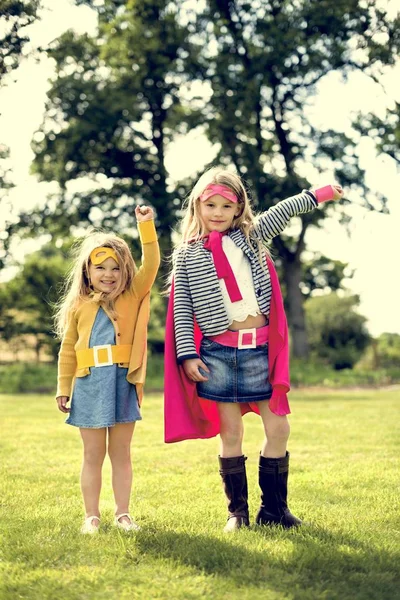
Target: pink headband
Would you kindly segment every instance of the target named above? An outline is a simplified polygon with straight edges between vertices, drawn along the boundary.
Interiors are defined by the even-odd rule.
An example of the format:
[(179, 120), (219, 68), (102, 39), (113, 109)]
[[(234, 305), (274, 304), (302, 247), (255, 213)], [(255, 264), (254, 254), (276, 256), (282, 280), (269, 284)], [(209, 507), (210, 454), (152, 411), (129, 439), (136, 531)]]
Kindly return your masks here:
[(238, 199), (234, 192), (227, 187), (223, 185), (217, 184), (209, 184), (205, 189), (199, 197), (201, 201), (206, 201), (211, 197), (215, 195), (220, 195), (232, 202), (237, 203)]

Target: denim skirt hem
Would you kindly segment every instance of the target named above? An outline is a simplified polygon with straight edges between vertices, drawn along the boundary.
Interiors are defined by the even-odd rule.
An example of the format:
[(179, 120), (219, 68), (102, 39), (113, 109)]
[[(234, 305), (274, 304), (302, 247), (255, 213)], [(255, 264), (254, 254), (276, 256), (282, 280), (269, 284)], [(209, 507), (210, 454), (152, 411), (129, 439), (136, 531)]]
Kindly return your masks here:
[(200, 397), (209, 400), (222, 403), (246, 403), (264, 401), (269, 401), (272, 394), (267, 398), (265, 394), (263, 395), (249, 397), (245, 397), (241, 396), (240, 398), (236, 397), (237, 398), (228, 398), (224, 397), (216, 396), (209, 394), (202, 393)]
[(80, 428), (94, 429), (109, 428), (113, 427), (116, 425), (126, 423), (130, 423), (142, 420), (141, 416), (136, 419), (132, 419), (124, 421), (116, 421), (112, 423), (101, 425), (92, 425), (94, 424), (87, 425), (75, 423), (66, 419), (65, 423), (72, 426)]

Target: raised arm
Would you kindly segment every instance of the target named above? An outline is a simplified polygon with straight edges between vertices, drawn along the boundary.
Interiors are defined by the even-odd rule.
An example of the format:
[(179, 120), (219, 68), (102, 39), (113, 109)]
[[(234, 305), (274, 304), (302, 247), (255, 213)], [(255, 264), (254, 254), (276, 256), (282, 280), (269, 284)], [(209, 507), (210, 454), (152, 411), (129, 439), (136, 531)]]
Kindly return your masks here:
[(256, 217), (255, 229), (258, 234), (265, 242), (282, 233), (292, 217), (309, 212), (316, 208), (320, 203), (330, 200), (338, 200), (343, 197), (343, 191), (340, 185), (328, 185), (321, 188), (308, 190), (303, 190), (302, 193), (298, 194), (280, 202), (265, 212)]
[(154, 223), (154, 215), (153, 210), (149, 207), (136, 207), (135, 212), (138, 224), (138, 229), (142, 247), (142, 263), (134, 278), (132, 286), (133, 291), (139, 298), (143, 298), (150, 290), (155, 280), (160, 263), (160, 254), (156, 230)]
[(255, 218), (255, 229), (258, 234), (264, 241), (268, 241), (283, 232), (292, 217), (309, 212), (316, 208), (318, 204), (315, 194), (313, 192), (305, 190), (301, 193), (283, 200)]

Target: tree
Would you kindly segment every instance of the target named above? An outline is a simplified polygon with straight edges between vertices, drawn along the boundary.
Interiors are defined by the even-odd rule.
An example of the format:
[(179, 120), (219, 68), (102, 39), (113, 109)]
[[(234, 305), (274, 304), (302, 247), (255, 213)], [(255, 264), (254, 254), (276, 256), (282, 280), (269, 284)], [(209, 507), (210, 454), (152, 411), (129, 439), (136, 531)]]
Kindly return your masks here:
[(394, 367), (399, 367), (400, 363), (400, 334), (384, 333), (378, 336), (376, 348), (380, 368), (381, 367), (387, 368)]
[[(88, 35), (78, 36), (69, 30), (55, 42), (48, 53), (56, 62), (56, 77), (50, 92), (44, 124), (36, 136), (33, 145), (36, 154), (34, 170), (42, 181), (58, 181), (62, 192), (56, 206), (51, 199), (44, 210), (33, 214), (22, 214), (19, 221), (10, 232), (23, 229), (68, 234), (71, 226), (87, 223), (120, 231), (135, 229), (134, 203), (149, 202), (156, 210), (162, 248), (165, 254), (170, 254), (170, 231), (175, 218), (176, 202), (165, 166), (165, 149), (173, 136), (173, 125), (181, 110), (178, 91), (184, 80), (182, 56), (185, 45), (186, 30), (176, 21), (176, 11), (167, 0), (126, 1), (108, 0), (101, 5), (87, 0), (79, 3), (88, 5), (98, 11), (98, 35), (93, 38)], [(94, 187), (88, 192), (68, 193), (67, 182), (89, 177)]]
[(400, 335), (393, 333), (382, 333), (379, 337), (373, 340), (362, 358), (363, 367), (375, 370), (378, 369), (399, 369), (400, 361)]
[(25, 33), (25, 28), (30, 25), (37, 19), (37, 15), (40, 4), (40, 0), (0, 0), (0, 14), (4, 25), (1, 30), (0, 37), (0, 80), (6, 75), (18, 67), (24, 46), (29, 40), (28, 36)]
[(370, 137), (375, 141), (378, 152), (386, 154), (392, 158), (400, 168), (400, 103), (395, 102), (395, 107), (387, 112), (385, 119), (380, 118), (372, 114), (359, 117), (356, 127), (362, 135)]
[[(345, 79), (354, 69), (376, 78), (381, 65), (393, 64), (399, 44), (399, 18), (390, 21), (384, 10), (377, 7), (373, 1), (341, 0), (276, 0), (247, 2), (243, 0), (209, 0), (203, 12), (198, 15), (196, 34), (199, 51), (196, 66), (191, 68), (192, 78), (207, 83), (211, 90), (201, 108), (202, 118), (199, 122), (205, 127), (209, 139), (220, 148), (215, 162), (235, 166), (238, 172), (245, 177), (254, 192), (254, 199), (259, 208), (265, 210), (279, 200), (310, 186), (305, 176), (307, 163), (311, 163), (320, 173), (332, 168), (338, 181), (346, 188), (351, 187), (359, 191), (367, 209), (385, 211), (385, 199), (381, 197), (378, 202), (368, 193), (356, 151), (356, 139), (327, 127), (319, 131), (311, 125), (304, 109), (321, 79), (334, 70), (340, 71)], [(302, 217), (298, 234), (279, 236), (274, 242), (282, 261), (283, 277), (287, 291), (287, 306), (295, 356), (307, 356), (308, 352), (301, 288), (301, 255), (304, 249), (307, 230), (312, 226), (318, 226), (327, 214), (335, 209), (331, 206)]]
[(365, 325), (366, 319), (355, 310), (359, 303), (359, 299), (356, 295), (339, 297), (337, 293), (332, 293), (327, 295), (314, 297), (307, 300), (305, 306), (310, 348), (318, 356), (333, 365), (335, 369), (352, 368), (361, 356), (370, 341), (370, 337)]
[(303, 261), (302, 266), (302, 279), (300, 289), (305, 299), (309, 298), (315, 290), (321, 290), (326, 293), (329, 291), (336, 291), (343, 288), (343, 279), (353, 277), (353, 271), (349, 269), (348, 264), (340, 261), (327, 258), (319, 253), (315, 253), (312, 260)]
[[(9, 232), (28, 230), (66, 233), (72, 225), (90, 223), (122, 231), (134, 226), (132, 204), (146, 200), (157, 209), (163, 250), (167, 255), (170, 247), (170, 228), (179, 212), (186, 185), (174, 188), (165, 167), (165, 149), (176, 132), (182, 134), (200, 125), (219, 150), (215, 162), (234, 166), (251, 186), (257, 208), (264, 210), (309, 184), (306, 178), (308, 162), (321, 172), (331, 168), (342, 185), (359, 190), (367, 209), (385, 211), (385, 199), (368, 195), (353, 138), (327, 128), (317, 132), (310, 124), (304, 109), (321, 79), (335, 69), (345, 77), (356, 68), (376, 79), (381, 65), (393, 63), (398, 46), (399, 19), (392, 20), (370, 0), (254, 0), (209, 0), (192, 11), (184, 0), (173, 3), (163, 0), (104, 0), (103, 4), (92, 0), (78, 0), (98, 11), (99, 34), (94, 38), (66, 33), (49, 50), (56, 62), (57, 75), (50, 93), (45, 121), (33, 144), (36, 154), (34, 168), (42, 180), (60, 182), (61, 196), (33, 215), (23, 214)], [(336, 208), (331, 205), (299, 219), (298, 233), (287, 232), (274, 241), (281, 259), (294, 356), (307, 356), (308, 349), (303, 307), (301, 259), (309, 227), (317, 225)], [(71, 193), (67, 183), (85, 176), (93, 180), (91, 192)], [(186, 83), (203, 84), (207, 93), (186, 95)]]
[[(3, 21), (3, 25), (0, 35), (0, 86), (3, 85), (7, 75), (17, 68), (20, 62), (24, 46), (29, 40), (28, 36), (24, 33), (26, 27), (34, 22), (38, 17), (38, 10), (40, 6), (40, 0), (0, 0), (0, 15)], [(9, 150), (5, 145), (0, 143), (0, 207), (7, 196), (7, 191), (14, 186), (10, 176), (10, 169), (6, 166), (6, 161), (9, 155)], [(0, 247), (0, 271), (4, 263), (7, 234), (3, 235), (2, 231)]]
[(9, 343), (12, 339), (30, 337), (34, 338), (34, 348), (38, 357), (42, 347), (46, 347), (48, 351), (55, 357), (58, 350), (58, 342), (53, 333), (53, 323), (54, 305), (58, 298), (59, 289), (68, 265), (66, 247), (58, 248), (51, 244), (42, 247), (40, 251), (31, 254), (13, 279), (0, 285), (0, 299), (1, 303), (0, 320), (0, 331), (2, 339)]

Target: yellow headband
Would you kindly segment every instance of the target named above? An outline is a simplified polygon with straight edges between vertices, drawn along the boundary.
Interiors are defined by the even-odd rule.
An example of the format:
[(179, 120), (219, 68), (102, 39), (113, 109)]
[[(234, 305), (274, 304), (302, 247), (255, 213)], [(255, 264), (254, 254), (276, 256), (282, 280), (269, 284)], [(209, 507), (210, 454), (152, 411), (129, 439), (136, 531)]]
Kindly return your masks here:
[(104, 262), (108, 258), (113, 258), (118, 265), (118, 260), (116, 252), (112, 248), (106, 247), (96, 247), (90, 254), (90, 260), (93, 265), (98, 265)]

